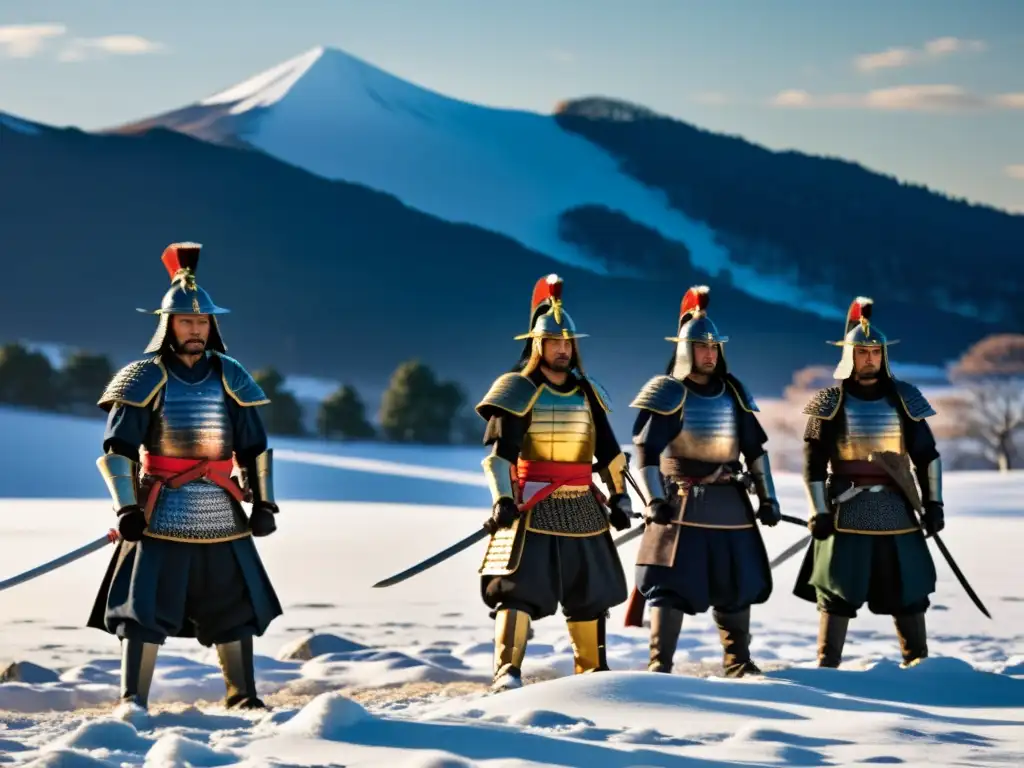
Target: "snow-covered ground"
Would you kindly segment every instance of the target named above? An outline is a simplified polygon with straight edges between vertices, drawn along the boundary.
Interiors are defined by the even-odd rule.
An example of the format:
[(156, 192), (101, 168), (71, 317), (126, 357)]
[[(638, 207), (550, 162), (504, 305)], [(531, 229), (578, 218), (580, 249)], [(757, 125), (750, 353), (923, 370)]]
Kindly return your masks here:
[[(816, 612), (790, 594), (799, 556), (777, 568), (775, 595), (753, 612), (753, 651), (767, 674), (761, 679), (725, 680), (719, 676), (720, 646), (709, 616), (686, 620), (673, 676), (646, 674), (646, 631), (622, 627), (622, 606), (611, 613), (608, 640), (612, 672), (575, 678), (564, 624), (557, 616), (537, 623), (525, 666), (526, 688), (485, 696), (492, 654), (491, 623), (479, 598), (477, 570), (482, 544), (402, 584), (376, 591), (370, 585), (474, 531), (486, 514), (488, 493), (479, 475), (480, 450), (338, 445), (279, 441), (279, 532), (258, 544), (286, 611), (256, 643), (259, 688), (273, 709), (265, 714), (227, 713), (218, 704), (224, 688), (212, 653), (192, 642), (169, 640), (158, 660), (151, 717), (131, 724), (109, 718), (119, 679), (117, 640), (83, 626), (110, 553), (108, 549), (0, 594), (0, 658), (23, 662), (27, 682), (0, 683), (0, 764), (52, 766), (276, 766), (309, 765), (455, 768), (469, 766), (793, 766), (882, 764), (1024, 766), (1024, 598), (1018, 554), (1024, 538), (1024, 474), (951, 473), (947, 478), (948, 527), (942, 536), (995, 618), (990, 622), (974, 608), (935, 549), (940, 580), (929, 622), (931, 659), (901, 671), (891, 619), (864, 614), (852, 623), (843, 669), (815, 669)], [(94, 462), (103, 422), (0, 411), (0, 548), (0, 580), (100, 536), (113, 519)], [(785, 512), (803, 517), (803, 494), (798, 475), (777, 477)], [(776, 555), (805, 533), (783, 523), (764, 533), (770, 555)], [(621, 549), (630, 576), (636, 542)]]

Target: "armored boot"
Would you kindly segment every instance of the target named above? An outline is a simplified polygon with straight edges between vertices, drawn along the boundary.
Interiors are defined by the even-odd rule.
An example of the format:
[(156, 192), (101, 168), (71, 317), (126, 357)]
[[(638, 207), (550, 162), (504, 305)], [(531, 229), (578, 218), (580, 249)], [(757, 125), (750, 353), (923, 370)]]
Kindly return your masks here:
[(265, 709), (265, 704), (257, 697), (254, 670), (253, 641), (252, 636), (247, 636), (242, 639), (227, 643), (218, 644), (216, 648), (221, 669), (224, 677), (226, 692), (224, 703), (226, 708), (249, 709)]
[(719, 632), (723, 651), (723, 666), (726, 677), (741, 677), (747, 675), (760, 675), (761, 671), (750, 657), (749, 647), (751, 636), (749, 631), (750, 621), (750, 611), (749, 607), (739, 612), (731, 613), (722, 613), (717, 610), (713, 611), (713, 617)]
[(574, 670), (575, 674), (599, 671), (609, 671), (606, 658), (605, 635), (605, 616), (597, 619), (588, 621), (568, 621), (567, 625), (571, 639), (575, 663)]
[(496, 691), (522, 687), (521, 668), (525, 655), (530, 622), (530, 616), (522, 611), (514, 609), (504, 609), (497, 612), (495, 622), (494, 674), (491, 690)]
[(118, 711), (121, 716), (128, 716), (132, 713), (148, 709), (148, 698), (159, 647), (157, 644), (144, 642), (133, 638), (122, 639), (121, 692)]
[(928, 655), (926, 626), (924, 612), (917, 614), (893, 617), (896, 628), (903, 660), (901, 667), (905, 668), (911, 666)]
[(673, 666), (673, 658), (675, 653), (684, 615), (682, 611), (668, 606), (652, 606), (650, 613), (650, 658), (648, 672), (671, 673)]
[(829, 614), (822, 612), (820, 616), (818, 643), (818, 667), (839, 668), (841, 661), (849, 622), (849, 618)]

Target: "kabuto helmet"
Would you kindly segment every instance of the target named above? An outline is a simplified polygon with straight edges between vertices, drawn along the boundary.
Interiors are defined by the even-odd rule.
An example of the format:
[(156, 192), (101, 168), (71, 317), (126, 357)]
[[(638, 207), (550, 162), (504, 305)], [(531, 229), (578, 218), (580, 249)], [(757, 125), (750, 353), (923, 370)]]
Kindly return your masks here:
[(532, 296), (528, 332), (513, 338), (525, 341), (518, 365), (526, 374), (535, 369), (543, 355), (543, 339), (571, 339), (573, 351), (570, 366), (582, 372), (578, 345), (575, 340), (588, 336), (576, 331), (575, 323), (569, 314), (563, 307), (562, 297), (563, 279), (556, 274), (550, 274), (536, 281)]
[(196, 274), (201, 248), (201, 244), (189, 242), (172, 243), (164, 250), (161, 259), (170, 276), (172, 284), (164, 295), (159, 308), (155, 310), (137, 309), (141, 313), (159, 315), (157, 328), (146, 349), (145, 353), (156, 353), (166, 348), (174, 349), (175, 340), (171, 327), (170, 317), (176, 314), (209, 315), (211, 326), (206, 349), (224, 353), (226, 350), (215, 315), (228, 313), (230, 310), (217, 306), (206, 291), (196, 283)]
[(677, 336), (666, 337), (666, 341), (676, 342), (676, 351), (667, 368), (666, 373), (678, 379), (684, 379), (693, 371), (693, 346), (695, 342), (717, 344), (719, 353), (715, 371), (716, 375), (724, 375), (727, 371), (723, 344), (728, 341), (728, 337), (721, 335), (716, 326), (707, 314), (711, 290), (706, 286), (701, 285), (688, 288), (681, 302)]
[(833, 374), (834, 379), (844, 380), (850, 377), (854, 370), (854, 348), (859, 347), (881, 347), (882, 369), (888, 378), (892, 378), (887, 347), (899, 343), (898, 340), (889, 340), (883, 331), (870, 323), (873, 307), (873, 299), (865, 297), (857, 297), (850, 305), (846, 321), (844, 340), (827, 342), (843, 348), (841, 359)]

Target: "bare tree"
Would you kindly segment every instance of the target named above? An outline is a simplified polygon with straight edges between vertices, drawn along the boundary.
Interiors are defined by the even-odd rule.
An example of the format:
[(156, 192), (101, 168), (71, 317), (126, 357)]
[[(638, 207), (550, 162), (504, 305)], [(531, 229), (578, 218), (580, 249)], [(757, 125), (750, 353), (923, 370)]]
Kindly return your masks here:
[(1024, 425), (1024, 334), (999, 334), (987, 337), (969, 348), (954, 367), (951, 374), (951, 380), (961, 385), (964, 391), (962, 406), (958, 409), (956, 421), (963, 436), (978, 440), (986, 457), (993, 461), (1000, 471), (1007, 471), (1013, 468), (1018, 456), (1015, 438)]

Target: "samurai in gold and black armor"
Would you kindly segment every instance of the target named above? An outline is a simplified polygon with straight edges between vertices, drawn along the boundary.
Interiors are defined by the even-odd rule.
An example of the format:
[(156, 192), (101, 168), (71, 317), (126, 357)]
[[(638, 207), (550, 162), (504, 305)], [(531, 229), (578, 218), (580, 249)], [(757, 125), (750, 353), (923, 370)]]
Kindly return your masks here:
[[(774, 585), (765, 548), (756, 520), (774, 527), (782, 518), (765, 446), (768, 439), (757, 418), (758, 406), (740, 380), (727, 370), (723, 346), (727, 341), (707, 314), (710, 293), (706, 286), (693, 286), (685, 294), (681, 304), (677, 336), (666, 339), (677, 344), (665, 374), (650, 379), (630, 405), (640, 410), (633, 431), (639, 469), (637, 480), (647, 504), (647, 524), (637, 557), (635, 587), (626, 616), (627, 626), (642, 626), (644, 600), (651, 605), (649, 671), (670, 673), (684, 615), (699, 615), (711, 609), (722, 642), (724, 674), (733, 677), (761, 673), (749, 655), (751, 606), (767, 601)], [(742, 475), (741, 457), (760, 501), (755, 514)]]
[(925, 614), (936, 585), (936, 570), (925, 539), (906, 496), (880, 466), (869, 459), (875, 451), (907, 455), (915, 471), (925, 511), (925, 530), (939, 532), (944, 526), (941, 461), (927, 418), (936, 414), (918, 388), (891, 375), (888, 348), (895, 343), (871, 322), (873, 301), (859, 296), (849, 308), (844, 339), (833, 343), (843, 348), (842, 357), (833, 374), (839, 384), (818, 391), (803, 410), (806, 415), (804, 475), (811, 513), (809, 527), (815, 539), (807, 552), (794, 591), (797, 596), (817, 604), (819, 612), (818, 665), (826, 667), (839, 667), (849, 622), (864, 604), (874, 614), (893, 616), (905, 666), (927, 656)]
[[(88, 625), (116, 635), (122, 644), (121, 699), (124, 714), (146, 708), (158, 648), (169, 637), (195, 638), (205, 647), (215, 646), (225, 679), (227, 707), (263, 708), (255, 690), (253, 641), (283, 611), (252, 539), (276, 531), (272, 452), (257, 407), (269, 402), (259, 385), (239, 362), (227, 355), (216, 317), (225, 312), (195, 280), (201, 246), (192, 242), (168, 245), (161, 259), (173, 281), (160, 304), (157, 329), (145, 351), (149, 356), (122, 367), (110, 382), (97, 403), (108, 415), (98, 467), (113, 498), (121, 538), (99, 590)], [(241, 501), (252, 502), (252, 513), (247, 518)]]
[[(627, 595), (625, 576), (609, 530), (610, 524), (620, 530), (630, 527), (631, 503), (625, 487), (626, 460), (610, 427), (608, 394), (582, 369), (574, 322), (562, 305), (562, 279), (553, 274), (537, 281), (532, 298), (529, 331), (515, 338), (526, 341), (516, 368), (498, 378), (475, 409), (487, 422), (484, 441), (492, 450), (482, 462), (493, 499), (493, 513), (487, 524), (493, 533), (480, 571), (482, 596), (495, 621), (494, 689), (521, 686), (521, 669), (531, 622), (553, 615), (561, 604), (573, 647), (576, 674), (608, 669), (605, 650), (605, 622), (610, 608), (623, 602)], [(592, 481), (596, 471), (610, 492), (607, 500)]]

